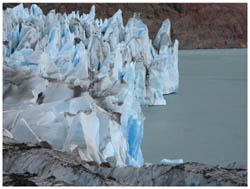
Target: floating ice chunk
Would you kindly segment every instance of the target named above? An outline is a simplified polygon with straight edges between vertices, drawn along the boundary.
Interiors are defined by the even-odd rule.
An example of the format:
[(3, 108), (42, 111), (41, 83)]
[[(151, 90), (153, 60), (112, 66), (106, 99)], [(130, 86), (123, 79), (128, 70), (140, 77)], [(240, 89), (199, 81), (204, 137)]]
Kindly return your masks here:
[(172, 164), (180, 164), (184, 163), (183, 159), (176, 159), (172, 160), (168, 159), (163, 159), (159, 162), (162, 164), (167, 164), (165, 165)]

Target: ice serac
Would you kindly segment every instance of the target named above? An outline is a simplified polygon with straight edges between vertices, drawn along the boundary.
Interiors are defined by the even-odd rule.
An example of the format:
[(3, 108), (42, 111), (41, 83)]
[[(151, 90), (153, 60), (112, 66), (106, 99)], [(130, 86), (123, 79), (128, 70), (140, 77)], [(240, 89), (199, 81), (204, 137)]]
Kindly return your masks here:
[(79, 12), (73, 12), (69, 15), (57, 13), (52, 9), (46, 16), (37, 5), (33, 5), (29, 8), (25, 8), (21, 4), (12, 9), (3, 10), (3, 70), (3, 126), (6, 134), (22, 142), (40, 143), (45, 140), (55, 149), (76, 154), (83, 160), (94, 161), (98, 163), (107, 162), (116, 166), (132, 165), (138, 168), (144, 164), (143, 157), (140, 146), (143, 136), (143, 125), (144, 117), (141, 110), (141, 105), (166, 105), (163, 94), (168, 94), (176, 91), (178, 87), (178, 40), (172, 45), (170, 37), (170, 21), (165, 20), (153, 43), (149, 38), (148, 28), (137, 15), (129, 19), (127, 25), (123, 26), (122, 11), (118, 10), (112, 17), (104, 20), (95, 18), (95, 7), (93, 6), (89, 14), (79, 15)]
[(178, 40), (175, 40), (174, 45), (172, 45), (170, 34), (171, 25), (169, 19), (166, 19), (163, 23), (159, 31), (158, 32), (154, 41), (154, 46), (159, 50), (159, 54), (155, 59), (155, 64), (159, 64), (161, 68), (165, 72), (162, 76), (163, 81), (163, 86), (162, 91), (163, 89), (163, 94), (169, 94), (177, 91), (179, 84), (178, 62), (178, 44), (179, 46)]

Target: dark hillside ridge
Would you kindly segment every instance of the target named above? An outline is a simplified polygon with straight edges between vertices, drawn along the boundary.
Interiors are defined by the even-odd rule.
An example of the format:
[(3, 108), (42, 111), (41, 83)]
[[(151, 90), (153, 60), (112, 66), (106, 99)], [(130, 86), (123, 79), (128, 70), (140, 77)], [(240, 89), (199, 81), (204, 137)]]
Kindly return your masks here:
[(136, 168), (131, 166), (123, 167), (113, 167), (106, 163), (99, 164), (92, 162), (81, 161), (74, 153), (69, 153), (43, 147), (39, 144), (36, 145), (21, 143), (12, 139), (7, 137), (3, 137), (3, 186), (74, 186), (247, 186), (247, 173), (246, 164), (231, 163), (228, 167), (213, 166), (192, 162), (176, 165), (164, 165), (156, 164), (148, 166), (143, 166), (140, 168)]

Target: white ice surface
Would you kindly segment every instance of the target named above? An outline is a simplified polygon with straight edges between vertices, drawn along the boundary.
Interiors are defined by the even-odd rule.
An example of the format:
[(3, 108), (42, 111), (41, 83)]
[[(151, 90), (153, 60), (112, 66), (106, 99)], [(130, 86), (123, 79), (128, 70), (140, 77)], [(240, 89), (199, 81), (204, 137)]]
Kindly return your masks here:
[(159, 162), (162, 164), (167, 164), (165, 165), (170, 164), (180, 164), (184, 163), (183, 159), (172, 159), (174, 160), (167, 159), (163, 159)]
[(149, 38), (148, 29), (137, 15), (129, 19), (127, 25), (123, 25), (122, 11), (118, 10), (112, 17), (104, 20), (95, 19), (95, 7), (93, 6), (89, 14), (79, 15), (79, 12), (73, 12), (69, 15), (57, 13), (52, 9), (46, 17), (37, 5), (33, 5), (28, 9), (21, 4), (11, 9), (7, 8), (3, 13), (3, 70), (3, 126), (6, 130), (4, 134), (9, 135), (8, 131), (17, 139), (23, 142), (30, 142), (35, 143), (45, 140), (56, 149), (78, 153), (83, 160), (101, 162), (107, 161), (116, 166), (132, 165), (138, 167), (144, 164), (140, 146), (143, 135), (143, 123), (144, 119), (140, 105), (166, 105), (163, 94), (168, 94), (176, 91), (178, 87), (178, 40), (172, 45), (170, 37), (170, 20), (165, 20), (154, 41), (154, 46)]

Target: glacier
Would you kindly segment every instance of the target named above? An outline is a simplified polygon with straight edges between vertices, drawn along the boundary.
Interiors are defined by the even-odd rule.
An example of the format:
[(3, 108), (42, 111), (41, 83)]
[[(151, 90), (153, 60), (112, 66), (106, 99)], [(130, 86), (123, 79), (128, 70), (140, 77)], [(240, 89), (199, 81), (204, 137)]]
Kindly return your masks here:
[(163, 95), (176, 92), (179, 84), (178, 61), (178, 39), (173, 44), (170, 37), (170, 22), (168, 18), (164, 21), (153, 42), (149, 37), (148, 28), (136, 14), (129, 20), (125, 27), (123, 23), (122, 11), (118, 10), (112, 17), (103, 20), (95, 18), (95, 9), (93, 5), (88, 15), (73, 11), (70, 15), (57, 13), (52, 9), (46, 16), (38, 6), (34, 4), (29, 8), (24, 8), (22, 3), (17, 6), (3, 11), (3, 119), (4, 133), (22, 142), (39, 143), (46, 140), (55, 149), (78, 154), (81, 159), (87, 161), (94, 161), (98, 163), (107, 162), (115, 166), (131, 165), (137, 167), (143, 166), (144, 162), (140, 146), (143, 138), (143, 127), (144, 117), (140, 106), (149, 105), (167, 105)]

